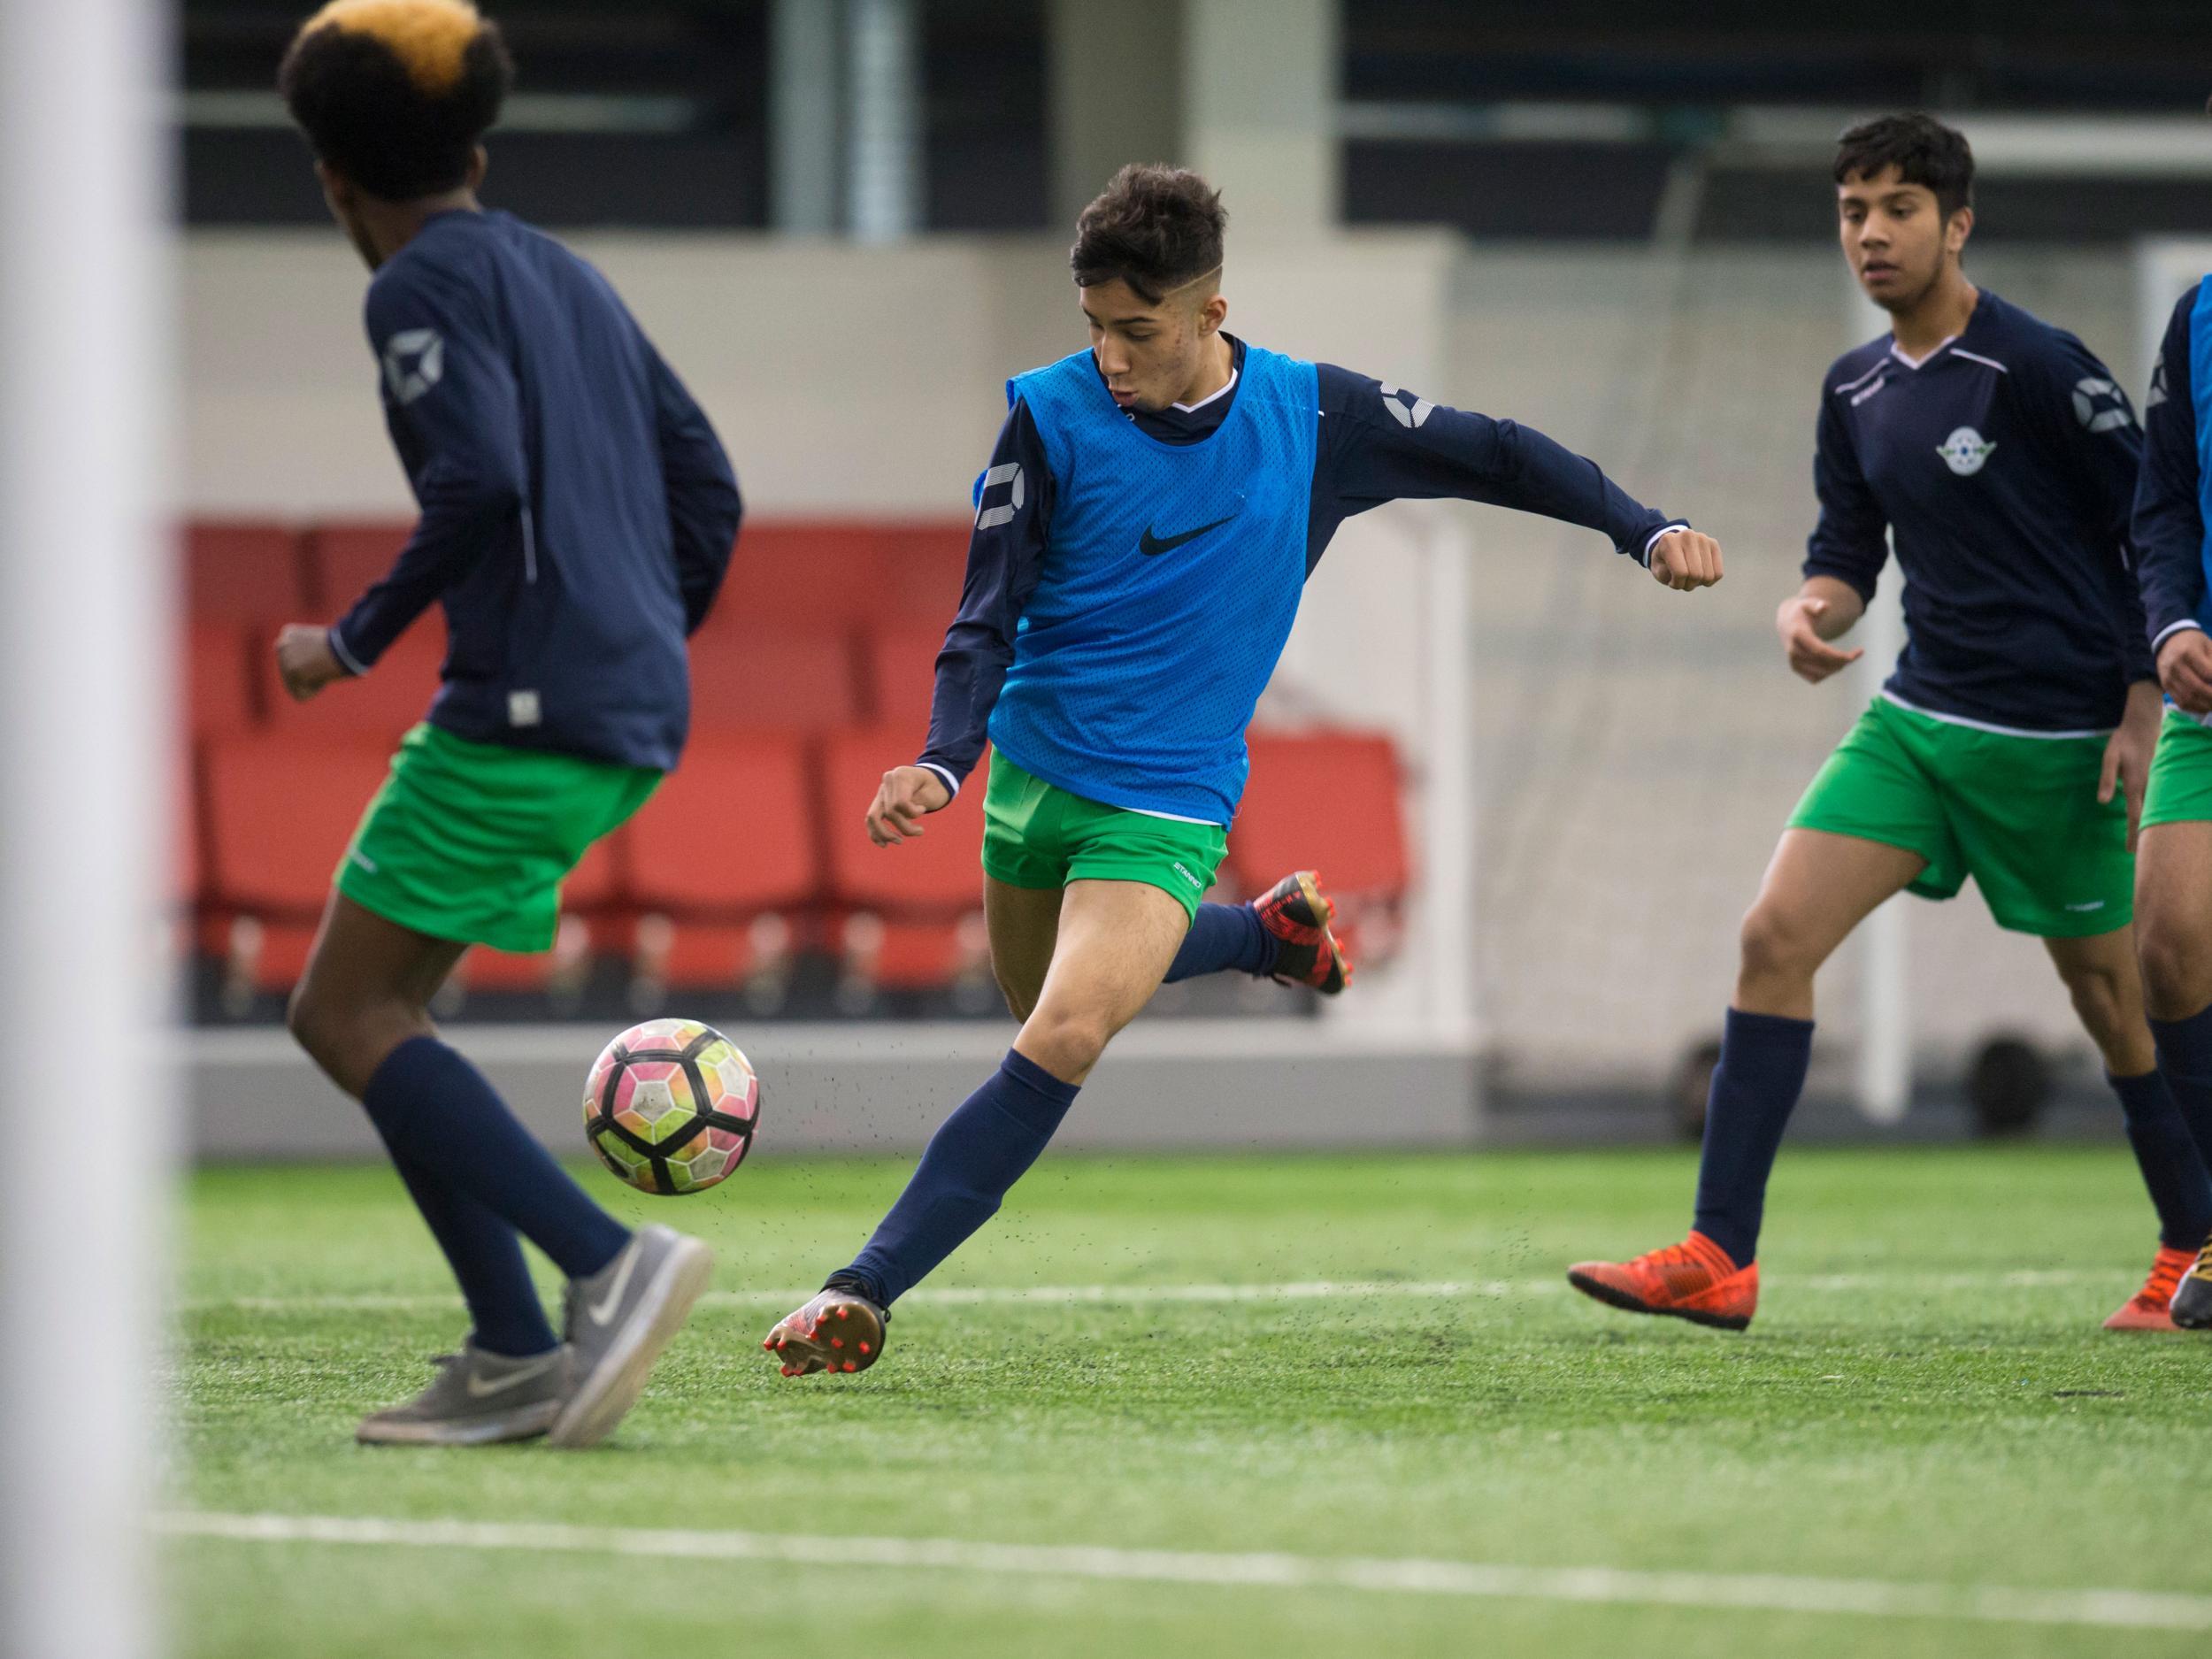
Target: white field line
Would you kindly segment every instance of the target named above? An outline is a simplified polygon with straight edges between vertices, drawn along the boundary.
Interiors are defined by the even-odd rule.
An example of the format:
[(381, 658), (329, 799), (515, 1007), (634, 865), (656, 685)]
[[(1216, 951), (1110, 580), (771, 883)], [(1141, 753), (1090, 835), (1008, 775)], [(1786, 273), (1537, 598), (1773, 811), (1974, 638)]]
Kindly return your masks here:
[(559, 1525), (181, 1512), (156, 1517), (156, 1530), (171, 1536), (261, 1543), (298, 1543), (591, 1555), (965, 1572), (1024, 1577), (1280, 1589), (1340, 1590), (1548, 1601), (1958, 1620), (1998, 1624), (2212, 1632), (2212, 1596), (2112, 1589), (2050, 1589), (1770, 1575), (1634, 1571), (1603, 1567), (1554, 1568), (1433, 1560), (1208, 1553), (1079, 1546), (1010, 1545), (959, 1540), (588, 1527)]
[[(1393, 1299), (1415, 1301), (1501, 1300), (1555, 1294), (1567, 1289), (1563, 1277), (1514, 1280), (1420, 1281), (1309, 1281), (1290, 1283), (922, 1287), (902, 1298), (902, 1305), (1094, 1304), (1134, 1305)], [(2102, 1285), (2124, 1291), (2129, 1279), (2125, 1271), (2079, 1269), (1967, 1272), (1873, 1272), (1770, 1278), (1767, 1286), (1775, 1289), (1832, 1294), (1880, 1290), (1994, 1290)], [(186, 1312), (219, 1310), (267, 1313), (433, 1309), (455, 1306), (459, 1298), (453, 1293), (393, 1294), (353, 1294), (187, 1298), (179, 1304)], [(701, 1300), (708, 1306), (748, 1307), (795, 1304), (815, 1294), (812, 1286), (711, 1292)]]

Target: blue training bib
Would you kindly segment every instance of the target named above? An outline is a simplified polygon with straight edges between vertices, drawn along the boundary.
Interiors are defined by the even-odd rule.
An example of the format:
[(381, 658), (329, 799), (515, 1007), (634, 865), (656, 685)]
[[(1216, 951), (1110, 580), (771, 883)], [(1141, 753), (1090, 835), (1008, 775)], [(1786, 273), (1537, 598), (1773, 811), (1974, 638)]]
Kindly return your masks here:
[(1008, 399), (1026, 403), (1046, 451), (1056, 494), (1041, 576), (1019, 622), (1014, 661), (989, 725), (991, 741), (1026, 771), (1075, 795), (1106, 804), (1226, 826), (1232, 820), (1249, 769), (1244, 732), (1289, 635), (1305, 580), (1310, 503), (1319, 415), (1314, 365), (1248, 345), (1231, 411), (1216, 432), (1196, 443), (1172, 446), (1145, 434), (1114, 403), (1087, 350), (1010, 380)]

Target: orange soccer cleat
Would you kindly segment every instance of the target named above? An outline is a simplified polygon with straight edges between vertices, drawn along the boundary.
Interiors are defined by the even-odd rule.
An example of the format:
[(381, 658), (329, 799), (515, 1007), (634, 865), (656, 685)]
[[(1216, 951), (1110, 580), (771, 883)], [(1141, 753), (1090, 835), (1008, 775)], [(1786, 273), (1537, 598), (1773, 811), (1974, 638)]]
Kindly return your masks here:
[(2169, 1331), (2177, 1329), (2170, 1310), (2177, 1286), (2197, 1260), (2194, 1253), (2161, 1244), (2144, 1286), (2103, 1322), (2103, 1328), (2114, 1331)]
[(1569, 1283), (1589, 1296), (1624, 1310), (1676, 1317), (1702, 1325), (1734, 1331), (1745, 1330), (1755, 1311), (1758, 1286), (1757, 1263), (1740, 1267), (1712, 1240), (1694, 1230), (1682, 1243), (1647, 1253), (1626, 1263), (1584, 1262), (1569, 1269)]

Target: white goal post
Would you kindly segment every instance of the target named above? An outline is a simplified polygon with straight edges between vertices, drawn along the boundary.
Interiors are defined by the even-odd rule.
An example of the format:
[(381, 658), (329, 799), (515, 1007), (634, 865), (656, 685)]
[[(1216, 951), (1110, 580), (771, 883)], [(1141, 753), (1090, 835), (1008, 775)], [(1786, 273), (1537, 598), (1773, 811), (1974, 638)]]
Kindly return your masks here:
[(158, 0), (0, 0), (0, 1030), (27, 1066), (5, 1102), (11, 1166), (0, 1198), (0, 1653), (48, 1659), (138, 1659), (158, 1647), (146, 1509), (156, 1463), (150, 1408), (173, 1048), (161, 1017), (168, 950), (160, 943), (158, 877), (167, 868), (170, 586), (160, 478), (169, 296), (161, 278), (166, 139), (158, 77), (170, 20)]

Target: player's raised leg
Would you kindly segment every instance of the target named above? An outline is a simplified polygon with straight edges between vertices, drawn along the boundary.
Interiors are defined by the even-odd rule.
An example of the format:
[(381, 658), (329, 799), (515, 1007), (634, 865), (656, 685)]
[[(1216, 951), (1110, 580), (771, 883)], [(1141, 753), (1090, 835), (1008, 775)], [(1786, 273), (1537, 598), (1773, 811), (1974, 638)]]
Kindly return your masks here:
[(1325, 890), (1318, 871), (1298, 871), (1286, 876), (1263, 896), (1240, 905), (1202, 902), (1164, 982), (1171, 983), (1224, 971), (1273, 978), (1285, 984), (1307, 986), (1330, 996), (1340, 993), (1353, 978), (1353, 965), (1333, 930), (1337, 906)]
[[(1056, 919), (1056, 945), (1033, 1008), (999, 1069), (939, 1126), (905, 1190), (854, 1262), (831, 1277), (826, 1290), (777, 1325), (764, 1341), (788, 1375), (864, 1370), (880, 1355), (887, 1310), (995, 1214), (1006, 1194), (1041, 1154), (1110, 1040), (1150, 1001), (1188, 926), (1188, 910), (1174, 894), (1137, 880), (1076, 879), (1068, 886)], [(1002, 904), (994, 920), (1036, 922), (1014, 905)], [(1016, 960), (1034, 961), (1029, 942), (1009, 941)]]
[(1739, 979), (1709, 1097), (1694, 1229), (1686, 1240), (1624, 1263), (1584, 1262), (1569, 1270), (1570, 1282), (1587, 1294), (1626, 1311), (1666, 1314), (1722, 1328), (1743, 1330), (1755, 1311), (1758, 1283), (1755, 1254), (1766, 1186), (1786, 1124), (1804, 1086), (1813, 1033), (1814, 981), (1818, 969), (1868, 913), (1919, 878), (1930, 861), (1910, 848), (1802, 827), (1786, 831), (1741, 932)]
[(2177, 1286), (2212, 1233), (2212, 1179), (2193, 1135), (2156, 1066), (2156, 1053), (2147, 1021), (2131, 927), (2086, 938), (2052, 938), (2045, 941), (2085, 1028), (2103, 1058), (2108, 1081), (2121, 1102), (2125, 1130), (2159, 1221), (2159, 1244), (2144, 1286), (2103, 1323), (2117, 1332), (2174, 1329), (2169, 1309)]
[[(2146, 1002), (2161, 1072), (2175, 1105), (2203, 1149), (2212, 1147), (2212, 813), (2202, 818), (2177, 818), (2146, 825), (2137, 866), (2137, 934)], [(2187, 1329), (2212, 1328), (2212, 1246), (2208, 1246), (2177, 1284), (2170, 1306), (2172, 1322)], [(2150, 810), (2188, 810), (2173, 787), (2167, 746), (2181, 717), (2170, 717), (2168, 738), (2162, 739)], [(2180, 747), (2194, 749), (2198, 741), (2188, 737)]]

